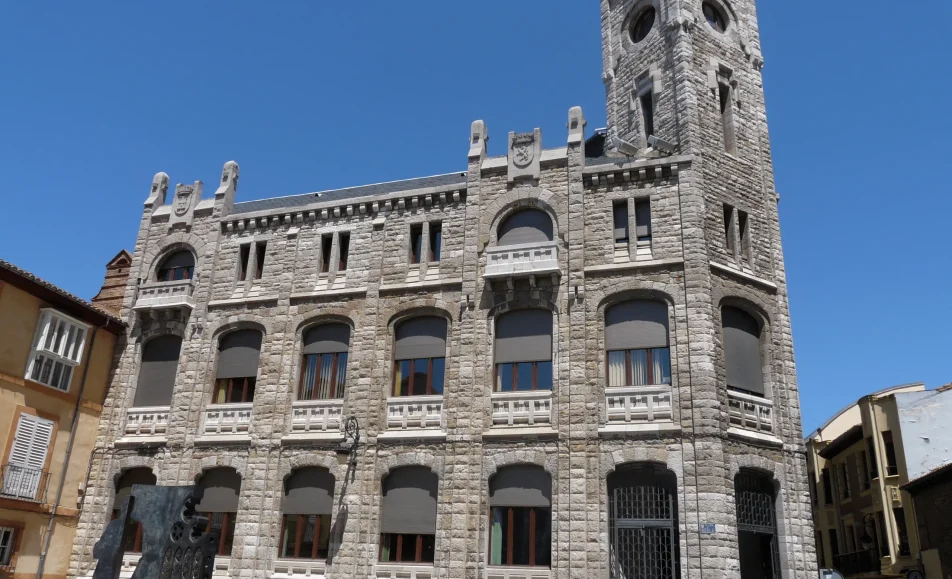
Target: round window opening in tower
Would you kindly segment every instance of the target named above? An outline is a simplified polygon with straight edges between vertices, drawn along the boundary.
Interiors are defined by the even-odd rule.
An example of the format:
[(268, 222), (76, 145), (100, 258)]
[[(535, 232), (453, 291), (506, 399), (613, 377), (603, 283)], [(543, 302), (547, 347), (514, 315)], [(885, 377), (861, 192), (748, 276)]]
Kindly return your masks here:
[(645, 9), (634, 19), (630, 29), (630, 35), (633, 42), (638, 43), (645, 39), (651, 30), (654, 24), (656, 12), (654, 6), (650, 6)]
[(720, 33), (725, 32), (727, 25), (727, 21), (722, 11), (713, 3), (705, 0), (702, 4), (702, 11), (709, 25), (716, 31)]

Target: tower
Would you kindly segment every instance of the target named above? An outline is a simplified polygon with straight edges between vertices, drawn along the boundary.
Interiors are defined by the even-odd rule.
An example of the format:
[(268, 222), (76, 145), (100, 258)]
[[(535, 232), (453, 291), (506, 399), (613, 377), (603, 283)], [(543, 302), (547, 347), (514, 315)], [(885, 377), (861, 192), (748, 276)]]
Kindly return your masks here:
[[(768, 558), (776, 577), (812, 577), (815, 573), (812, 519), (806, 515), (808, 496), (799, 403), (778, 211), (779, 196), (775, 192), (761, 70), (763, 62), (754, 0), (602, 0), (603, 80), (606, 88), (609, 143), (642, 160), (671, 154), (690, 159), (691, 171), (680, 175), (679, 187), (684, 265), (683, 287), (691, 352), (689, 366), (694, 465), (684, 473), (689, 495), (697, 492), (700, 568), (702, 577), (744, 575)], [(759, 488), (774, 491), (777, 508), (757, 515), (751, 501)], [(763, 368), (744, 367), (737, 354), (744, 340), (763, 357)], [(750, 421), (769, 416), (774, 424), (771, 433), (750, 431)], [(758, 526), (757, 517), (773, 516), (777, 531)], [(731, 557), (708, 557), (716, 546), (729, 546)], [(662, 140), (665, 150), (656, 150), (647, 140), (652, 135)], [(771, 532), (773, 547), (761, 542)], [(724, 537), (737, 542), (718, 543)]]

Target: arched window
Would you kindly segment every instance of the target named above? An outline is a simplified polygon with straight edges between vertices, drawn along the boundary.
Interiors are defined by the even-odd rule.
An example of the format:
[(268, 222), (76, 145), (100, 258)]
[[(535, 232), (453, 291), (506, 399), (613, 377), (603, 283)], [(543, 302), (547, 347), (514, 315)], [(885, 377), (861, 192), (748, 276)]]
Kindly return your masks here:
[(523, 309), (508, 312), (498, 317), (496, 324), (496, 332), (494, 348), (495, 370), (495, 392), (529, 390), (551, 390), (553, 386), (552, 345), (552, 314), (549, 310), (535, 309)]
[(394, 371), (394, 383), (393, 396), (442, 395), (444, 386), (447, 325), (446, 319), (433, 316), (412, 318), (399, 324), (395, 330)]
[(643, 464), (622, 466), (608, 477), (609, 520), (610, 526), (610, 566), (613, 578), (636, 577), (650, 577), (658, 579), (676, 579), (680, 578), (677, 503), (677, 477), (661, 465)]
[(757, 320), (745, 311), (735, 307), (725, 306), (722, 310), (722, 321), (727, 383), (728, 388), (759, 396), (765, 395), (761, 354), (761, 327)]
[(180, 354), (182, 338), (177, 336), (167, 335), (154, 338), (145, 343), (143, 349), (135, 396), (132, 407), (170, 406)]
[(328, 554), (335, 479), (327, 469), (318, 467), (307, 467), (295, 470), (285, 481), (282, 505), (282, 529), (280, 537), (279, 556), (283, 558), (318, 559), (326, 559)]
[[(133, 485), (156, 485), (157, 479), (150, 468), (143, 467), (128, 470), (123, 473), (116, 482), (116, 490), (113, 505), (112, 518), (113, 520), (119, 517), (122, 504), (125, 499), (130, 496)], [(128, 553), (142, 553), (142, 523), (130, 520), (123, 532), (122, 544), (123, 552)]]
[(607, 386), (612, 387), (659, 385), (671, 383), (668, 312), (665, 302), (649, 300), (631, 300), (607, 308), (605, 316), (605, 340), (607, 356)]
[(216, 384), (213, 400), (214, 404), (249, 402), (253, 401), (257, 376), (262, 338), (261, 332), (256, 330), (237, 330), (224, 335), (219, 341), (219, 357), (216, 378)]
[(498, 231), (498, 246), (504, 246), (548, 242), (553, 241), (553, 226), (552, 221), (548, 214), (538, 209), (523, 209), (507, 217), (500, 225)]
[(180, 250), (164, 258), (157, 269), (157, 275), (156, 280), (162, 282), (189, 279), (193, 278), (194, 262), (194, 258), (191, 252), (186, 250)]
[(502, 468), (490, 479), (490, 544), (489, 565), (518, 566), (550, 566), (551, 560), (551, 478), (543, 468), (529, 464)]
[(345, 324), (334, 323), (318, 325), (304, 333), (303, 362), (298, 396), (298, 400), (322, 400), (343, 398), (346, 384), (346, 374), (350, 336), (350, 327)]
[(205, 491), (202, 500), (195, 508), (196, 512), (208, 518), (207, 532), (213, 530), (219, 534), (218, 556), (230, 556), (234, 539), (235, 529), (235, 522), (241, 485), (241, 478), (235, 469), (225, 467), (211, 469), (205, 472), (199, 480), (197, 485)]
[(735, 498), (737, 517), (740, 564), (740, 576), (745, 579), (749, 577), (779, 579), (780, 573), (774, 485), (770, 477), (755, 471), (742, 469), (735, 478)]
[(434, 563), (438, 483), (438, 476), (427, 468), (420, 466), (408, 466), (393, 470), (383, 481), (383, 505), (381, 517), (380, 562), (413, 563)]

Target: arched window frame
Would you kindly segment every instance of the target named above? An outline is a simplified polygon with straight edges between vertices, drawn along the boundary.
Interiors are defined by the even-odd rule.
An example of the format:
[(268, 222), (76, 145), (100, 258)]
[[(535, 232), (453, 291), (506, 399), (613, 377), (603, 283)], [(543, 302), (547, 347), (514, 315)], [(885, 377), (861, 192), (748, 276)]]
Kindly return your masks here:
[[(327, 468), (309, 466), (293, 470), (284, 480), (281, 513), (282, 528), (279, 536), (278, 557), (284, 559), (324, 560), (328, 557), (330, 546), (332, 508), (336, 481), (334, 475)], [(315, 476), (317, 485), (310, 487), (303, 486), (288, 487), (296, 482), (295, 477), (303, 479), (308, 475)], [(292, 497), (293, 489), (301, 492)], [(310, 537), (310, 546), (305, 541), (306, 537)]]
[(194, 254), (188, 249), (181, 248), (170, 252), (160, 260), (156, 269), (156, 281), (161, 282), (175, 281), (192, 279), (196, 260)]
[[(435, 560), (435, 542), (437, 523), (437, 506), (439, 498), (439, 476), (427, 467), (416, 465), (410, 465), (391, 470), (381, 481), (382, 500), (381, 505), (381, 526), (378, 558), (381, 563), (422, 564), (432, 564)], [(426, 481), (418, 483), (425, 486), (415, 486), (411, 483), (400, 485), (400, 477), (409, 480), (426, 477)], [(392, 497), (388, 497), (389, 492), (409, 489), (409, 496), (398, 492)]]
[[(521, 245), (526, 244), (548, 243), (554, 241), (556, 223), (551, 214), (542, 208), (534, 207), (518, 207), (501, 218), (495, 230), (497, 246)], [(537, 227), (533, 227), (531, 218), (525, 225), (506, 231), (506, 227), (512, 224), (522, 216), (528, 216), (534, 214)]]
[[(142, 345), (135, 395), (132, 405), (133, 408), (170, 406), (179, 363), (181, 357), (182, 337), (176, 334), (164, 334), (150, 337)], [(178, 341), (174, 362), (171, 355), (171, 345), (167, 344), (163, 351), (154, 354), (151, 349), (158, 347), (163, 342), (167, 343), (173, 339)], [(168, 396), (155, 396), (154, 389), (163, 392), (167, 390)], [(147, 360), (148, 357), (157, 355), (160, 359), (156, 360)], [(144, 395), (147, 403), (142, 403)]]
[[(735, 507), (737, 521), (738, 543), (740, 550), (753, 548), (754, 542), (759, 542), (760, 553), (753, 557), (745, 557), (744, 553), (739, 553), (742, 567), (744, 562), (759, 559), (761, 564), (756, 566), (764, 577), (771, 579), (780, 579), (782, 574), (779, 547), (779, 535), (777, 505), (778, 495), (776, 481), (772, 475), (757, 469), (741, 468), (734, 477)], [(747, 535), (746, 541), (743, 534)]]
[[(770, 400), (772, 396), (769, 375), (769, 351), (768, 347), (770, 334), (769, 319), (756, 308), (743, 301), (730, 299), (723, 301), (720, 308), (721, 334), (721, 353), (723, 357), (725, 374), (724, 379), (728, 390), (751, 396), (761, 397)], [(725, 310), (732, 310), (740, 313), (755, 323), (757, 328), (756, 343), (756, 356), (753, 364), (748, 357), (729, 353), (736, 348), (727, 342), (731, 341), (725, 322)], [(736, 374), (730, 370), (738, 364), (742, 367), (742, 374), (747, 374), (747, 379), (739, 380), (731, 375)], [(749, 342), (746, 347), (752, 351), (753, 347)], [(746, 333), (753, 339), (752, 334)], [(741, 344), (740, 349), (745, 349)]]
[[(394, 324), (393, 329), (393, 375), (392, 396), (397, 397), (443, 395), (445, 383), (446, 359), (450, 329), (450, 322), (445, 317), (436, 315), (420, 315), (405, 318)], [(444, 338), (440, 338), (437, 330), (440, 323), (445, 329)], [(409, 329), (414, 325), (418, 325), (419, 333), (413, 334)], [(407, 332), (402, 338), (400, 334), (404, 328)], [(431, 330), (430, 334), (426, 334), (425, 330)]]
[[(217, 340), (218, 350), (218, 359), (216, 367), (216, 378), (212, 398), (212, 404), (245, 403), (253, 402), (256, 386), (257, 376), (259, 371), (261, 349), (264, 341), (264, 334), (259, 328), (236, 328), (220, 335)], [(235, 353), (225, 353), (234, 347)], [(226, 342), (235, 342), (227, 346)], [(257, 335), (257, 340), (252, 336)]]
[[(220, 537), (216, 556), (230, 556), (233, 548), (239, 497), (241, 492), (242, 478), (235, 468), (228, 467), (217, 467), (204, 471), (195, 482), (205, 490), (205, 495), (200, 503), (195, 507), (198, 514), (207, 517), (208, 521), (205, 532), (216, 531)], [(219, 488), (230, 488), (227, 484), (220, 487), (205, 486), (215, 482), (224, 482), (228, 483), (237, 482), (237, 488), (231, 487), (235, 494), (233, 508), (229, 508), (232, 500), (226, 497), (222, 498), (219, 492), (214, 492)], [(223, 501), (229, 503), (226, 507), (221, 506)], [(214, 481), (217, 477), (222, 481)]]
[[(489, 480), (488, 523), (489, 529), (488, 564), (492, 566), (504, 566), (551, 567), (552, 502), (552, 477), (542, 466), (518, 464), (501, 467)], [(525, 538), (525, 544), (517, 545), (516, 540)]]
[[(157, 479), (152, 469), (148, 467), (137, 467), (125, 471), (116, 479), (111, 520), (115, 520), (119, 516), (122, 502), (128, 494), (125, 489), (131, 490), (131, 486), (135, 484), (145, 484), (156, 485)], [(130, 520), (123, 531), (121, 547), (124, 553), (141, 553), (143, 532), (142, 523)]]
[[(350, 345), (354, 329), (347, 323), (335, 321), (328, 321), (309, 326), (301, 334), (302, 353), (297, 401), (343, 399), (346, 389), (347, 367), (349, 361)], [(309, 337), (315, 340), (314, 344), (308, 344)], [(346, 339), (342, 336), (346, 329)]]
[(620, 301), (607, 305), (604, 314), (605, 348), (605, 383), (607, 388), (668, 385), (672, 384), (670, 333), (670, 309), (667, 301), (651, 298), (634, 298)]
[[(518, 308), (499, 313), (494, 318), (493, 349), (494, 367), (494, 392), (543, 391), (553, 391), (555, 381), (554, 346), (555, 333), (554, 326), (556, 313), (546, 308)], [(539, 333), (529, 334), (522, 336), (508, 336), (509, 330), (500, 331), (500, 324), (506, 321), (508, 316), (531, 315), (525, 312), (543, 312), (549, 317), (545, 325), (549, 334)], [(502, 340), (512, 341), (521, 340), (533, 340), (528, 355), (521, 355), (520, 347), (512, 347)], [(538, 324), (543, 324), (540, 314)], [(543, 343), (547, 337), (547, 345)], [(505, 354), (499, 351), (505, 349)], [(524, 387), (528, 382), (529, 388)]]

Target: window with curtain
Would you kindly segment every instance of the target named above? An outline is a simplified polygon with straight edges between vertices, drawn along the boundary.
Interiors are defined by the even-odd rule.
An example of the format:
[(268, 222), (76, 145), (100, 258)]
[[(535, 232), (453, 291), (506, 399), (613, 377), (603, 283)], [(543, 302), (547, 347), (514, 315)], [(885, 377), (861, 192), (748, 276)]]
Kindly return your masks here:
[(335, 478), (327, 469), (316, 467), (306, 467), (294, 470), (285, 482), (284, 497), (282, 503), (282, 529), (280, 537), (279, 556), (283, 558), (308, 559), (319, 560), (328, 557)]
[(737, 307), (726, 306), (722, 307), (722, 318), (724, 353), (728, 388), (761, 397), (765, 396), (765, 391), (761, 353), (761, 328), (759, 322), (751, 315)]
[(203, 489), (204, 493), (202, 500), (195, 508), (196, 512), (208, 518), (206, 532), (215, 531), (219, 536), (219, 542), (217, 552), (217, 556), (230, 556), (234, 540), (236, 514), (237, 514), (241, 483), (241, 476), (232, 468), (223, 467), (211, 469), (205, 472), (199, 480), (198, 485)]
[(666, 303), (653, 300), (631, 300), (607, 308), (605, 316), (605, 339), (607, 358), (606, 370), (608, 387), (641, 386), (671, 384), (668, 311)]
[(551, 390), (553, 386), (552, 341), (552, 331), (553, 317), (551, 311), (539, 309), (524, 309), (510, 311), (499, 316), (496, 322), (496, 333), (494, 343), (495, 377), (495, 392), (501, 392), (540, 390)]
[(497, 245), (503, 246), (549, 242), (553, 240), (553, 227), (552, 220), (546, 212), (538, 209), (524, 209), (514, 213), (505, 219), (499, 226)]
[[(113, 520), (119, 517), (123, 501), (130, 496), (133, 485), (155, 485), (158, 480), (150, 468), (143, 468), (129, 469), (121, 475), (117, 481), (112, 513)], [(122, 543), (123, 553), (142, 553), (142, 523), (130, 520), (123, 532)]]
[(429, 395), (442, 395), (444, 390), (447, 323), (445, 319), (433, 316), (412, 318), (397, 325), (395, 332), (393, 397)]
[(490, 541), (489, 564), (507, 566), (549, 566), (551, 562), (551, 477), (540, 466), (520, 465), (502, 468), (490, 479)]
[(409, 466), (395, 469), (384, 479), (379, 552), (379, 562), (411, 564), (430, 564), (434, 563), (438, 483), (438, 476), (428, 468), (420, 466)]
[(164, 259), (157, 268), (156, 281), (162, 282), (189, 279), (193, 278), (194, 262), (194, 258), (191, 252), (186, 250), (182, 250), (173, 253)]
[(255, 330), (237, 330), (224, 335), (219, 341), (219, 357), (213, 403), (217, 404), (251, 402), (254, 396), (262, 339), (262, 332)]
[(334, 323), (315, 326), (304, 333), (303, 360), (298, 396), (298, 400), (323, 400), (343, 398), (345, 390), (350, 334), (350, 328), (347, 324)]
[(169, 335), (154, 338), (145, 343), (142, 352), (142, 359), (138, 377), (133, 407), (170, 406), (181, 348), (182, 337)]

